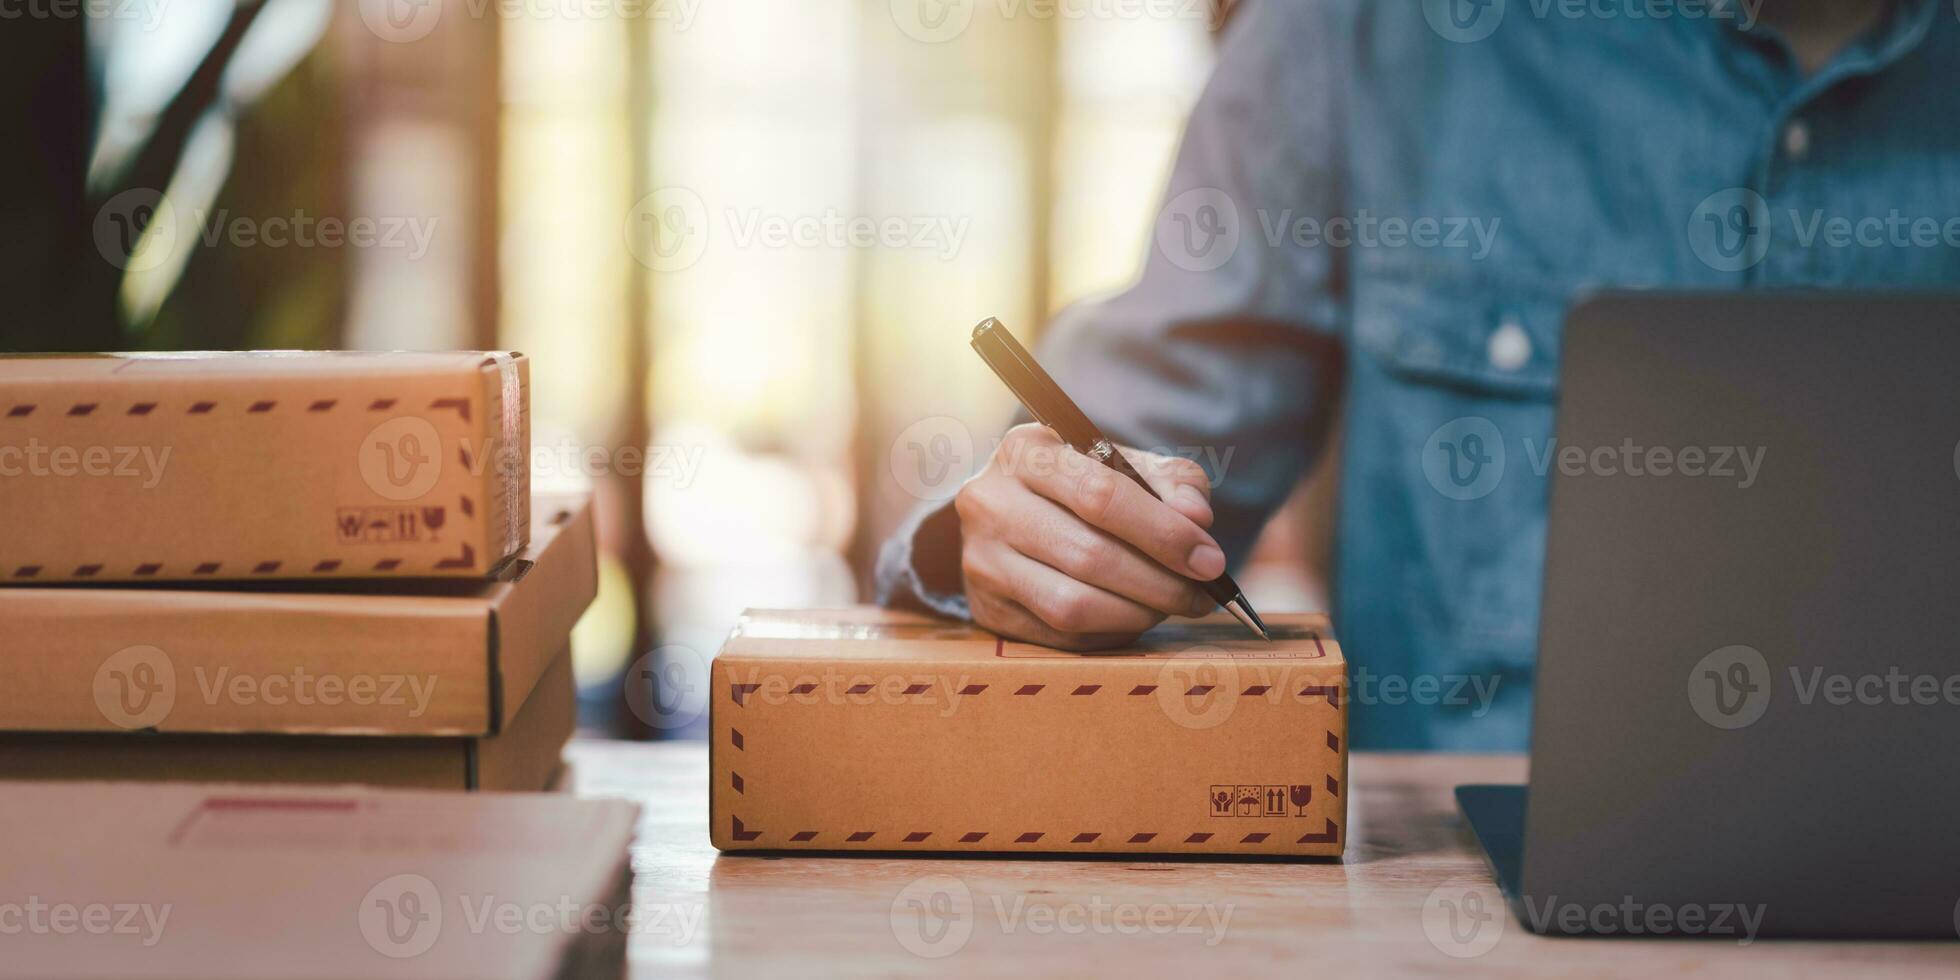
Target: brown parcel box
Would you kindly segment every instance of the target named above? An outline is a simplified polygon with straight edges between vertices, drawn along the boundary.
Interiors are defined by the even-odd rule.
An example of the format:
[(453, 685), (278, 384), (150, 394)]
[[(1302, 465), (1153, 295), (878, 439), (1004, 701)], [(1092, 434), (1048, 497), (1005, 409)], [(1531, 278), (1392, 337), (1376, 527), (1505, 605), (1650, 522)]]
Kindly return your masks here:
[(563, 750), (575, 727), (577, 706), (568, 648), (554, 659), (509, 725), (498, 734), (467, 736), (389, 736), (49, 733), (0, 733), (0, 780), (143, 781), (321, 784), (356, 784), (396, 788), (514, 791), (543, 791), (552, 785), (560, 770)]
[(524, 545), (529, 497), (528, 362), (522, 355), (494, 353), (261, 353), (0, 357), (0, 581), (100, 581), (352, 577), (482, 577)]
[(1346, 786), (1344, 663), (1323, 616), (1267, 616), (1275, 642), (1262, 643), (1227, 618), (1164, 625), (1126, 652), (1082, 656), (999, 639), (979, 629), (885, 611), (749, 612), (713, 663), (711, 687), (711, 837), (720, 850), (1034, 851), (1335, 856), (1342, 852)]
[(0, 588), (0, 731), (472, 736), (503, 732), (596, 593), (595, 545), (589, 497), (538, 497), (530, 546), (494, 580), (312, 583), (243, 583), (227, 588), (169, 589), (134, 585)]
[[(94, 978), (484, 978), (516, 980), (624, 975), (627, 931), (648, 926), (629, 919), (629, 850), (637, 813), (632, 803), (553, 796), (174, 785), (41, 783), (0, 785), (0, 889), (21, 917), (0, 955), (0, 976), (62, 980)], [(700, 924), (691, 918), (651, 928), (690, 929)]]

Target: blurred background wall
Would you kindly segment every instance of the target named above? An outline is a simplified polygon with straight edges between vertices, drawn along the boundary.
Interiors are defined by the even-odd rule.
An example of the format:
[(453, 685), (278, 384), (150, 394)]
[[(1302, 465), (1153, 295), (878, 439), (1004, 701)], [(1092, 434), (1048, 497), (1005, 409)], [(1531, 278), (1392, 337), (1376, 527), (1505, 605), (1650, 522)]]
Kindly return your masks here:
[[(703, 662), (744, 607), (841, 605), (865, 600), (877, 545), (911, 506), (949, 494), (1012, 414), (1003, 389), (964, 348), (970, 325), (994, 314), (1030, 338), (1060, 306), (1123, 287), (1143, 256), (1182, 123), (1208, 72), (1228, 8), (1213, 0), (80, 0), (68, 11), (10, 20), (0, 35), (0, 133), (28, 134), (1, 156), (0, 281), (10, 304), (0, 346), (13, 351), (234, 348), (513, 348), (533, 355), (534, 479), (541, 488), (592, 487), (602, 505), (603, 593), (574, 638), (587, 726), (633, 736), (691, 735), (702, 723), (685, 704)], [(1261, 609), (1318, 605), (1330, 481), (1323, 473), (1269, 530), (1246, 582)], [(629, 710), (628, 688), (664, 682), (667, 711)]]

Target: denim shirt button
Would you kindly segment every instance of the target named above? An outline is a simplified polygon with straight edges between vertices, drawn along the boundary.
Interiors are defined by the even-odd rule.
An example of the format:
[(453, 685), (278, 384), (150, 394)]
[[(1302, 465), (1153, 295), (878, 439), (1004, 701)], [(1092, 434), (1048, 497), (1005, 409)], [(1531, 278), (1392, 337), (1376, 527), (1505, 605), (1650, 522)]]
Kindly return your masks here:
[(1507, 317), (1489, 337), (1487, 348), (1487, 356), (1492, 366), (1499, 370), (1509, 372), (1517, 371), (1529, 363), (1533, 350), (1531, 339), (1520, 322), (1515, 317)]
[(1808, 123), (1800, 119), (1790, 121), (1784, 132), (1784, 150), (1787, 157), (1794, 162), (1802, 162), (1808, 155), (1811, 143), (1811, 133)]

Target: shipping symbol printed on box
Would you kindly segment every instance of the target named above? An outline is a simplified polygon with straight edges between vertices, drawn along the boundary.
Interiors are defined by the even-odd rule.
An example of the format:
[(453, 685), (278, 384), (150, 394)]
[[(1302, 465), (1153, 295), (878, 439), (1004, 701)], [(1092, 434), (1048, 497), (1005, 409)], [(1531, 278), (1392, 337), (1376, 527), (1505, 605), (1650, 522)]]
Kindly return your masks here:
[(973, 627), (882, 610), (860, 609), (748, 613), (726, 642), (711, 671), (712, 838), (722, 850), (1031, 851), (1339, 856), (1345, 843), (1345, 664), (1324, 616), (1271, 616), (1276, 642), (1263, 644), (1227, 618), (1166, 624), (1129, 649), (1087, 656), (1003, 640)]

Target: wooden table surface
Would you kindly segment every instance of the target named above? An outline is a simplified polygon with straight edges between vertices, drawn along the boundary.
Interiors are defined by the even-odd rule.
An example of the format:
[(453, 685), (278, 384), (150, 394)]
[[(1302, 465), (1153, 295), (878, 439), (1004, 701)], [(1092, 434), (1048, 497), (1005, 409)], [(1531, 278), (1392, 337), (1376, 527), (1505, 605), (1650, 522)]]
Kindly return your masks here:
[[(1351, 763), (1350, 843), (1343, 863), (1268, 863), (1210, 860), (720, 856), (707, 839), (707, 749), (700, 743), (650, 745), (579, 740), (569, 748), (574, 784), (581, 795), (629, 797), (645, 809), (633, 857), (638, 925), (629, 945), (632, 977), (817, 975), (1176, 976), (1233, 979), (1279, 973), (1331, 977), (1469, 971), (1542, 976), (1595, 975), (1960, 975), (1960, 943), (1832, 943), (1762, 940), (1547, 939), (1529, 934), (1504, 912), (1478, 849), (1453, 805), (1452, 786), (1468, 782), (1522, 782), (1526, 766), (1522, 756), (1356, 754)], [(1498, 914), (1452, 937), (1446, 930), (1442, 901), (1461, 901), (1466, 888)]]

